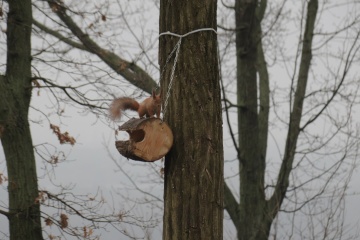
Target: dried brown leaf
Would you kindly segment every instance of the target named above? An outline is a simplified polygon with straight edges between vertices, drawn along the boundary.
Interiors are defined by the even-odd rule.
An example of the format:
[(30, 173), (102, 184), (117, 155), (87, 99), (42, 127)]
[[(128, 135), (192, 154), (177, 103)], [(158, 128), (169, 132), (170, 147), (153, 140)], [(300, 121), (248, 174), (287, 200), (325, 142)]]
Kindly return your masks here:
[(57, 156), (52, 155), (50, 159), (50, 163), (53, 164), (57, 164), (59, 161), (59, 157)]
[(163, 167), (161, 168), (160, 169), (160, 173), (161, 177), (165, 177), (164, 176), (165, 169)]
[(53, 221), (49, 218), (47, 218), (43, 221), (45, 221), (45, 225), (48, 226), (49, 226), (53, 225)]
[(38, 197), (36, 197), (34, 203), (37, 204), (44, 203), (47, 199), (47, 193), (45, 192), (40, 191), (38, 195)]
[(69, 227), (68, 226), (68, 216), (65, 214), (61, 214), (60, 217), (60, 225), (62, 229), (65, 228)]
[(32, 82), (36, 88), (37, 87), (40, 88), (41, 87), (40, 83), (36, 80), (32, 80)]
[(6, 180), (7, 182), (7, 177), (2, 174), (4, 173), (0, 173), (0, 185), (4, 183)]
[(77, 142), (76, 141), (68, 132), (62, 133), (61, 132), (59, 127), (55, 125), (51, 124), (50, 123), (50, 127), (56, 135), (58, 137), (60, 144), (69, 143), (72, 145), (73, 145)]

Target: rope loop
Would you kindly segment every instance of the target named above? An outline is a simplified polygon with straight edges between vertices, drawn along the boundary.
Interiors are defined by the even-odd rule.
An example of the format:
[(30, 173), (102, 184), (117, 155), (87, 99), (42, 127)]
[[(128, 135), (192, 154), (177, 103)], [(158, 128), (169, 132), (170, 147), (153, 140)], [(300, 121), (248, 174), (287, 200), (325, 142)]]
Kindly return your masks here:
[(178, 37), (179, 39), (177, 43), (174, 48), (169, 55), (165, 63), (163, 70), (160, 75), (160, 79), (159, 81), (162, 79), (164, 72), (168, 63), (172, 57), (175, 52), (174, 63), (171, 72), (170, 76), (170, 80), (164, 103), (164, 106), (162, 111), (163, 113), (163, 119), (165, 116), (166, 112), (171, 89), (171, 88), (173, 84), (174, 75), (178, 58), (182, 39), (183, 38), (190, 35), (194, 33), (205, 31), (212, 31), (216, 33), (214, 34), (217, 34), (216, 30), (212, 28), (204, 28), (200, 29), (197, 29), (182, 35), (176, 34), (168, 31), (159, 34), (159, 39), (161, 36), (168, 35)]

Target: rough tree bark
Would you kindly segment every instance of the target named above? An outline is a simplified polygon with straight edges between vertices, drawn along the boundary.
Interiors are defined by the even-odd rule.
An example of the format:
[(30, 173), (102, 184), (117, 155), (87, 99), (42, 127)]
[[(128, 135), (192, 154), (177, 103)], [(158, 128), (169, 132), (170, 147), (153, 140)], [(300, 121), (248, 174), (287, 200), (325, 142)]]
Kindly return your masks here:
[(23, 239), (36, 240), (43, 239), (40, 218), (40, 211), (39, 204), (34, 203), (38, 193), (36, 166), (31, 135), (28, 120), (28, 113), (31, 95), (31, 41), (32, 15), (32, 8), (30, 0), (13, 0), (8, 2), (9, 6), (9, 11), (7, 21), (7, 58), (6, 75), (0, 77), (0, 137), (4, 150), (7, 166), (8, 177), (9, 207), (9, 212), (5, 214), (9, 217), (10, 233), (10, 239), (18, 240)]
[[(174, 136), (174, 144), (165, 161), (164, 219), (163, 240), (174, 239), (222, 239), (223, 233), (223, 165), (222, 124), (217, 49), (217, 35), (211, 31), (205, 31), (192, 34), (182, 39), (180, 52), (169, 100), (169, 104), (166, 112), (165, 121), (171, 126)], [(171, 32), (179, 34), (184, 34), (200, 28), (217, 28), (216, 20), (217, 2), (213, 0), (195, 1), (186, 0), (174, 1), (160, 0), (160, 32)], [(160, 46), (159, 61), (161, 68), (165, 73), (161, 83), (163, 97), (168, 89), (173, 60), (164, 68), (168, 56), (175, 46), (179, 38), (167, 35), (160, 36)]]

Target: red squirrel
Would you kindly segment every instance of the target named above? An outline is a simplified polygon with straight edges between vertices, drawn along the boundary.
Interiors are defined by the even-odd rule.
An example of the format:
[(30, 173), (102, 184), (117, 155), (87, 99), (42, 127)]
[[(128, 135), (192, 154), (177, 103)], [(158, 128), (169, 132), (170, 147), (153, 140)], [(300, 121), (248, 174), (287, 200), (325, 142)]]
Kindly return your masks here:
[(161, 96), (156, 94), (155, 90), (152, 91), (152, 96), (146, 98), (143, 102), (139, 103), (135, 100), (133, 98), (125, 97), (121, 97), (113, 100), (110, 106), (110, 116), (113, 120), (117, 119), (121, 119), (122, 111), (126, 110), (130, 110), (137, 111), (141, 119), (144, 116), (148, 117), (152, 117), (156, 114), (157, 118), (161, 117), (160, 116), (161, 106)]

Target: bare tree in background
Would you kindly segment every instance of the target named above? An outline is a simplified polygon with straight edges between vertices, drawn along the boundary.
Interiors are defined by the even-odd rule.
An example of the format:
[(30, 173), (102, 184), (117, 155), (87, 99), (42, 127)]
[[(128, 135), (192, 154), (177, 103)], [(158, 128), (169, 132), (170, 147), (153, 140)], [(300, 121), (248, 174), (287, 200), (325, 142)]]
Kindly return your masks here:
[[(224, 105), (229, 117), (224, 118), (231, 128), (238, 167), (229, 161), (225, 189), (225, 208), (238, 232), (237, 237), (241, 239), (259, 238), (288, 239), (294, 238), (329, 239), (347, 234), (343, 225), (334, 219), (341, 219), (344, 207), (344, 196), (351, 173), (344, 170), (353, 168), (353, 160), (357, 159), (357, 140), (356, 119), (353, 112), (358, 102), (357, 94), (358, 84), (352, 65), (358, 61), (358, 28), (359, 20), (356, 14), (357, 3), (350, 1), (339, 4), (334, 1), (299, 1), (295, 4), (286, 1), (226, 1), (218, 16), (228, 21), (218, 21), (223, 30), (219, 29)], [(90, 112), (106, 123), (107, 103), (115, 96), (125, 94), (137, 97), (157, 86), (153, 76), (159, 76), (156, 46), (158, 42), (157, 24), (154, 32), (136, 26), (143, 25), (153, 29), (149, 24), (156, 14), (147, 10), (148, 4), (157, 6), (158, 2), (135, 5), (118, 1), (104, 1), (95, 4), (91, 1), (56, 2), (34, 1), (33, 35), (42, 42), (33, 45), (32, 78), (37, 91), (48, 94), (52, 106), (51, 111), (61, 114), (65, 106), (72, 105), (86, 113)], [(328, 28), (323, 25), (328, 15), (347, 5), (349, 14), (337, 22), (336, 28)], [(132, 181), (135, 187), (146, 195), (145, 201), (160, 206), (161, 199), (140, 186), (140, 182)], [(159, 177), (158, 168), (151, 166)], [(124, 175), (132, 176), (124, 170)], [(328, 206), (322, 209), (319, 205)]]
[[(289, 224), (290, 231), (285, 230), (285, 236), (280, 236), (276, 225), (272, 235), (274, 239), (286, 237), (290, 238), (295, 235), (317, 239), (331, 239), (343, 236), (345, 227), (332, 220), (342, 212), (339, 206), (343, 200), (358, 152), (358, 133), (352, 121), (352, 110), (358, 101), (358, 87), (349, 72), (356, 59), (359, 49), (358, 36), (355, 25), (359, 26), (358, 17), (355, 16), (333, 32), (316, 32), (316, 22), (320, 13), (324, 15), (325, 9), (335, 7), (326, 1), (320, 4), (317, 0), (303, 1), (299, 4), (301, 16), (296, 24), (300, 29), (295, 55), (291, 57), (281, 45), (283, 40), (271, 31), (276, 28), (280, 29), (279, 18), (286, 17), (286, 1), (280, 2), (278, 8), (275, 3), (271, 3), (270, 15), (267, 11), (267, 1), (247, 1), (237, 0), (233, 6), (225, 5), (235, 13), (235, 27), (223, 27), (227, 31), (235, 28), (236, 56), (237, 104), (227, 98), (224, 90), (226, 110), (236, 107), (238, 119), (238, 134), (234, 134), (233, 126), (229, 124), (232, 135), (233, 143), (238, 154), (240, 189), (233, 192), (227, 183), (225, 187), (225, 207), (236, 228), (238, 239), (268, 239), (274, 219), (281, 212), (293, 213), (292, 226)], [(274, 80), (273, 90), (271, 86), (268, 59), (274, 64), (282, 63), (288, 72), (287, 81)], [(322, 47), (326, 48), (331, 40), (342, 34), (346, 35), (343, 50), (332, 60), (330, 51), (321, 52)], [(268, 143), (274, 141), (278, 144), (279, 158), (279, 167), (273, 167), (267, 154), (273, 152), (267, 149)], [(301, 228), (298, 220), (293, 219), (307, 209), (310, 219), (307, 233)], [(325, 212), (315, 210), (316, 203), (320, 203), (323, 197), (330, 204)], [(279, 135), (284, 141), (269, 135), (278, 129), (288, 129), (285, 135)], [(319, 63), (323, 53), (325, 57), (325, 69), (328, 73), (321, 74)], [(341, 187), (330, 188), (332, 181), (341, 183)], [(339, 177), (342, 170), (347, 168), (350, 172)], [(334, 59), (337, 63), (336, 70), (332, 69)], [(265, 50), (270, 44), (274, 49)], [(333, 193), (341, 193), (337, 199)], [(333, 111), (340, 107), (338, 113)], [(232, 122), (228, 116), (227, 123)], [(270, 21), (264, 17), (269, 16)], [(323, 218), (319, 223), (318, 218)]]
[(42, 239), (42, 233), (40, 219), (40, 206), (34, 202), (38, 195), (38, 191), (36, 167), (32, 141), (28, 119), (28, 113), (30, 105), (31, 93), (31, 45), (32, 17), (31, 0), (25, 1), (10, 1), (7, 22), (7, 48), (6, 71), (5, 75), (0, 75), (0, 136), (6, 159), (7, 159), (9, 203), (9, 210), (0, 212), (8, 218), (9, 222), (11, 239)]
[[(7, 44), (3, 49), (7, 54), (6, 63), (2, 65), (2, 70), (6, 70), (5, 75), (0, 75), (0, 136), (5, 155), (7, 167), (7, 176), (0, 172), (0, 185), (7, 183), (9, 198), (9, 206), (1, 205), (0, 213), (9, 219), (9, 239), (43, 239), (43, 233), (50, 239), (72, 236), (76, 238), (98, 239), (95, 229), (104, 228), (110, 226), (126, 236), (132, 237), (140, 235), (129, 233), (126, 225), (151, 227), (151, 220), (143, 222), (130, 215), (126, 210), (116, 211), (117, 207), (107, 212), (104, 206), (106, 201), (101, 194), (85, 195), (76, 195), (69, 189), (60, 185), (60, 192), (53, 192), (38, 189), (38, 176), (36, 172), (35, 153), (46, 162), (49, 166), (54, 167), (65, 159), (61, 153), (53, 154), (49, 149), (50, 144), (43, 144), (33, 147), (28, 115), (33, 87), (38, 89), (37, 93), (40, 94), (40, 89), (47, 89), (55, 103), (53, 109), (60, 117), (63, 111), (61, 106), (66, 103), (88, 108), (97, 113), (104, 111), (108, 108), (101, 105), (103, 100), (97, 100), (98, 105), (92, 103), (93, 99), (91, 87), (97, 87), (96, 82), (90, 82), (72, 85), (57, 83), (49, 78), (43, 77), (42, 70), (38, 68), (38, 63), (42, 62), (40, 68), (54, 63), (51, 58), (43, 59), (40, 55), (49, 51), (45, 48), (37, 48), (36, 44), (31, 45), (31, 34), (39, 31), (32, 29), (32, 7), (31, 1), (12, 1), (8, 3), (1, 1), (1, 17), (7, 20), (6, 30), (7, 36)], [(136, 86), (150, 89), (154, 85), (153, 81), (143, 81), (146, 77), (146, 73), (141, 69), (137, 80), (133, 78), (136, 69), (122, 71), (122, 68), (127, 69), (130, 64), (122, 61), (118, 67), (118, 71), (138, 82)], [(50, 132), (54, 133), (61, 144), (69, 144), (74, 145), (76, 141), (68, 132), (64, 132), (57, 126), (49, 122)], [(53, 12), (64, 12), (62, 5), (54, 2), (49, 4)], [(110, 62), (114, 55), (101, 53), (106, 63)], [(80, 226), (73, 222), (76, 218), (83, 222)], [(51, 54), (56, 55), (57, 51), (52, 48)], [(77, 75), (76, 71), (66, 73)], [(49, 121), (47, 113), (42, 113)], [(54, 235), (54, 226), (58, 231)]]

